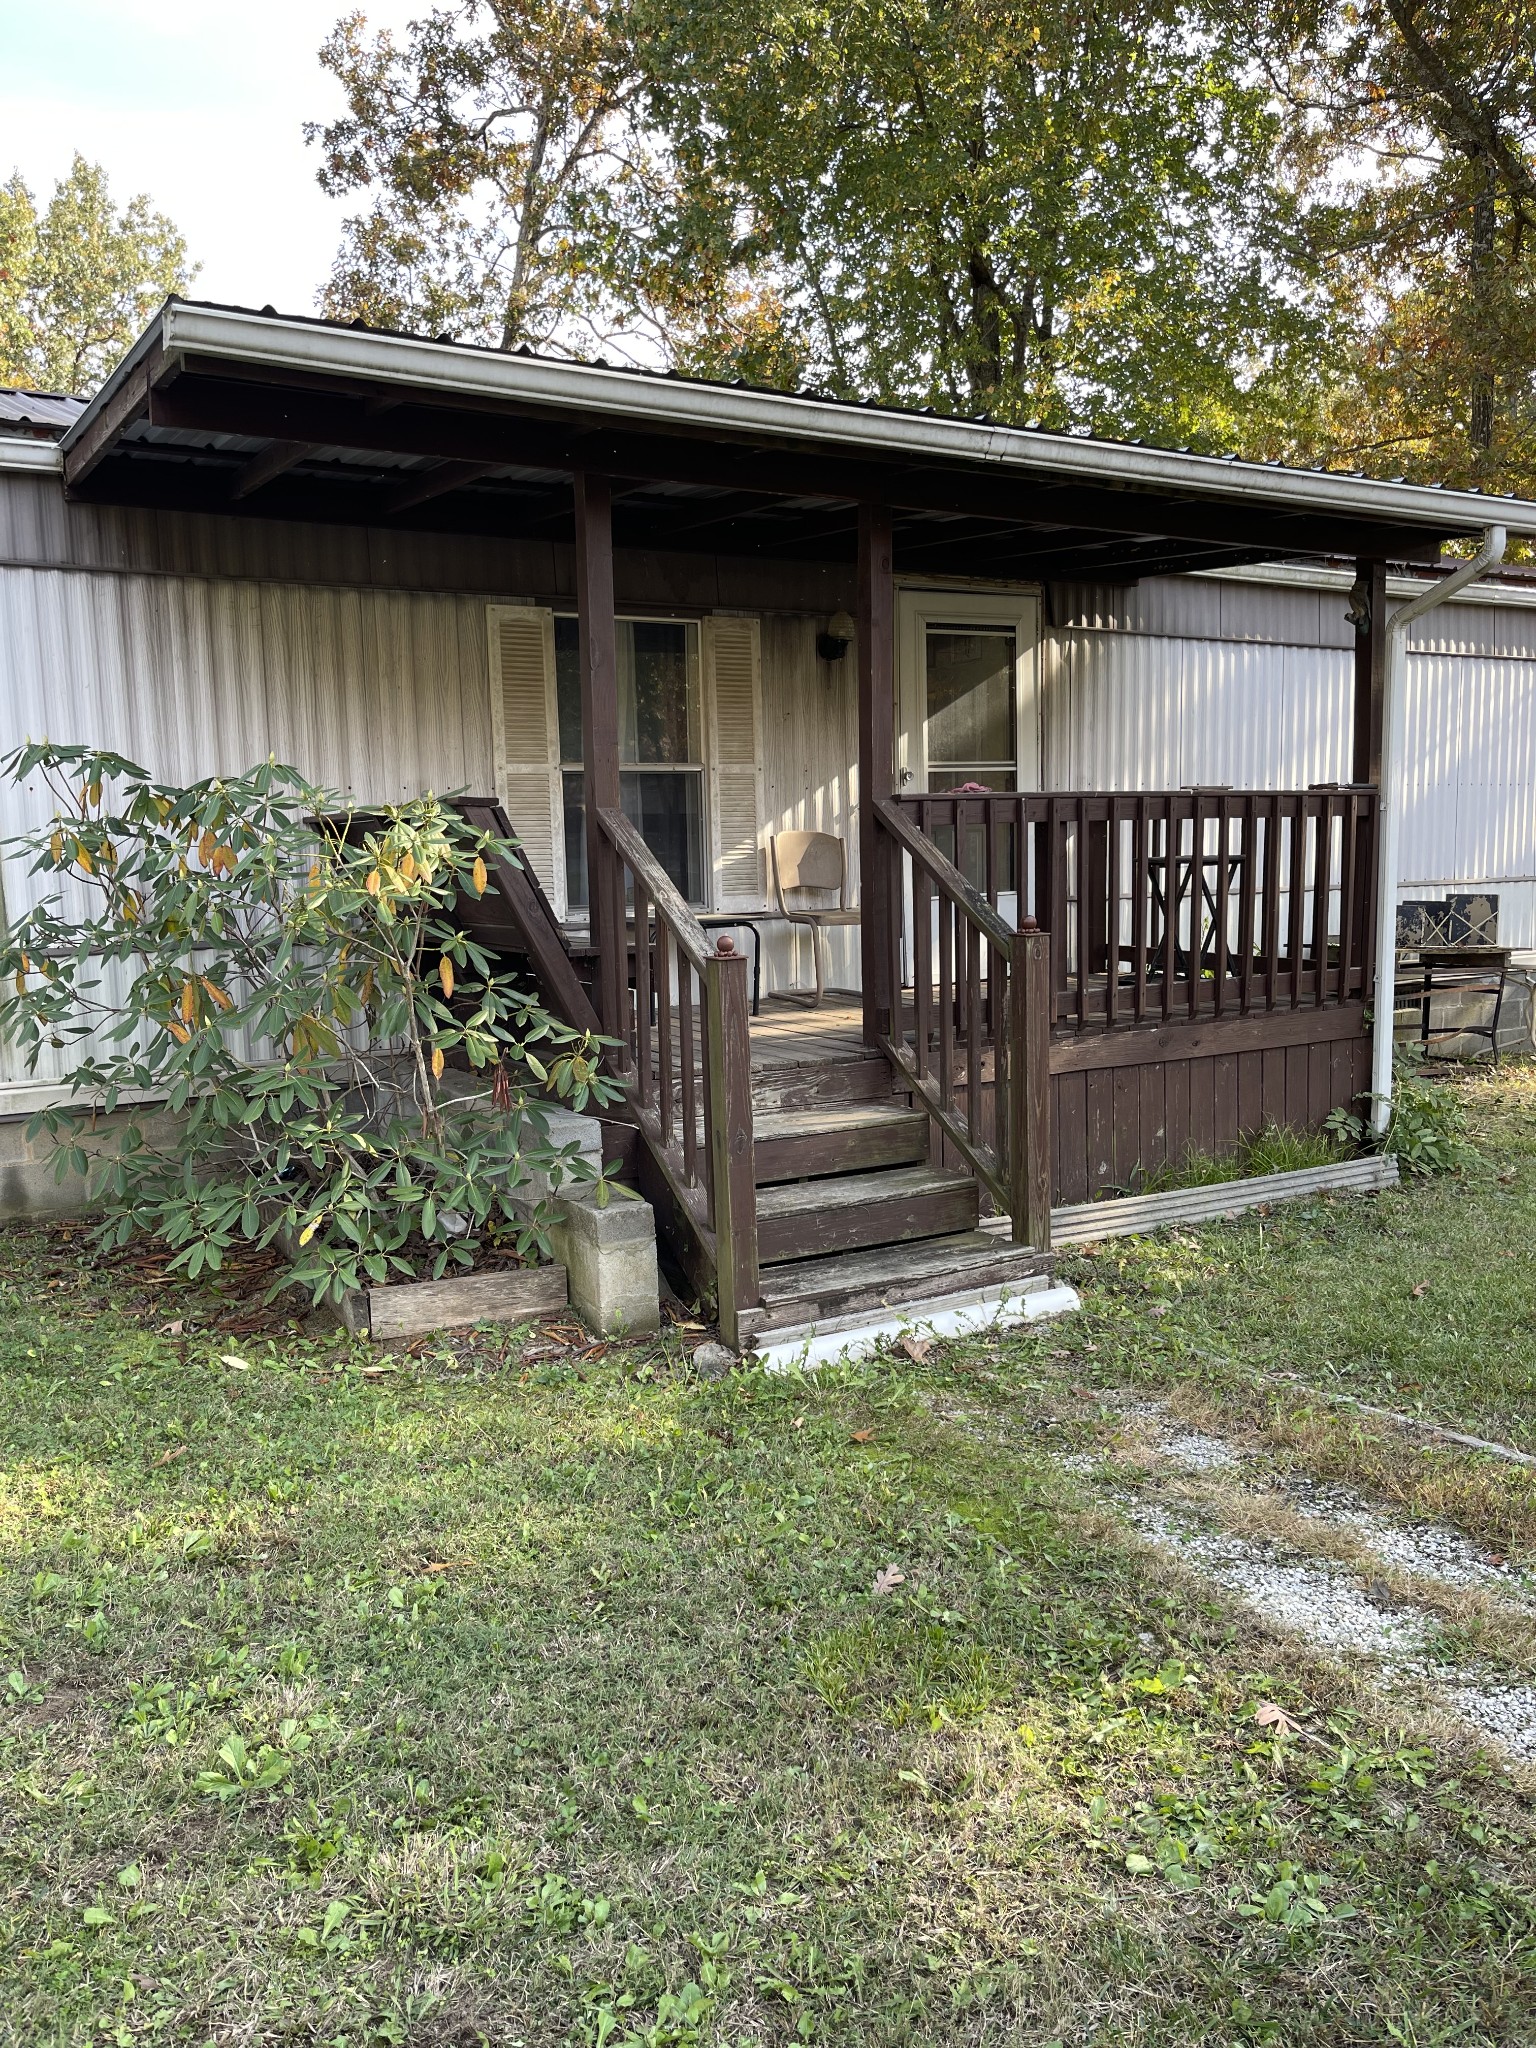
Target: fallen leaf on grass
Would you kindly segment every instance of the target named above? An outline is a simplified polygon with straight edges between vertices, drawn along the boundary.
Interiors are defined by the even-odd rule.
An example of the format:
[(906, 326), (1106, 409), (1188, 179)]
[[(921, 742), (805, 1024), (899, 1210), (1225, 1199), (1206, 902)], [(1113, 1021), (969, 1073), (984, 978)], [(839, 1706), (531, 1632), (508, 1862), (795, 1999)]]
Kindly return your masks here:
[(153, 1461), (153, 1467), (162, 1467), (185, 1455), (187, 1446), (183, 1445), (177, 1445), (169, 1448)]
[(899, 1339), (899, 1347), (911, 1361), (919, 1363), (925, 1362), (932, 1352), (932, 1340), (908, 1335)]
[(874, 1428), (865, 1428), (851, 1432), (850, 1441), (856, 1444), (864, 1444), (870, 1442), (875, 1434)]
[(1423, 1282), (1414, 1286), (1411, 1290), (1412, 1297), (1416, 1299), (1423, 1297), (1428, 1290), (1429, 1283)]
[(463, 1559), (427, 1563), (426, 1569), (428, 1573), (440, 1573), (459, 1568), (473, 1568), (475, 1560)]
[(1298, 1732), (1300, 1724), (1276, 1703), (1265, 1701), (1256, 1706), (1254, 1718), (1260, 1727), (1274, 1727), (1281, 1735), (1292, 1735)]
[(889, 1566), (882, 1569), (876, 1576), (871, 1590), (874, 1597), (887, 1597), (906, 1582), (904, 1573), (894, 1566)]
[(802, 1414), (792, 1419), (791, 1427), (796, 1430), (804, 1428), (806, 1417)]
[(182, 1335), (184, 1330), (184, 1318), (177, 1318), (160, 1327), (158, 1334), (173, 1337)]

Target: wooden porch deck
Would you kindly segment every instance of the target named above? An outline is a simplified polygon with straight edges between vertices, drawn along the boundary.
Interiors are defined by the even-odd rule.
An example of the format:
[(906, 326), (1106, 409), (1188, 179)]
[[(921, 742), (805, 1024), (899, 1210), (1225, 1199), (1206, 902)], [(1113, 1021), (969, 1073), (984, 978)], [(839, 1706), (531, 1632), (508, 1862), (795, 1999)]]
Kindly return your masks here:
[(833, 991), (816, 1010), (770, 994), (763, 997), (760, 1014), (750, 1019), (751, 1064), (754, 1077), (772, 1069), (811, 1064), (833, 1065), (866, 1057), (861, 1006), (858, 997)]

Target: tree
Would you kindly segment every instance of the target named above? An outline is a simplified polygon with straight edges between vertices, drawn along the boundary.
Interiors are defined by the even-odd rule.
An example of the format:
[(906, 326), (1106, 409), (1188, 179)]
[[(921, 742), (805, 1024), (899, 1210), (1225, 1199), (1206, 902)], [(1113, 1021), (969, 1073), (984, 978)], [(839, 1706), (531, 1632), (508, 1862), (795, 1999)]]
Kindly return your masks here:
[(96, 386), (134, 340), (157, 303), (191, 282), (184, 239), (169, 219), (153, 210), (146, 195), (134, 196), (120, 212), (113, 202), (104, 171), (78, 154), (42, 213), (18, 171), (0, 191), (0, 383), (82, 395)]
[(599, 0), (462, 0), (411, 24), (400, 44), (387, 32), (370, 36), (361, 14), (342, 20), (320, 54), (345, 91), (348, 111), (337, 121), (305, 130), (324, 153), (319, 182), (331, 194), (369, 193), (369, 208), (350, 220), (322, 304), (332, 316), (424, 331), (448, 330), (504, 348), (605, 334), (609, 330), (614, 254), (654, 172), (648, 139), (633, 121), (642, 72), (624, 12)]
[(717, 0), (717, 5), (676, 8), (652, 38), (652, 117), (664, 122), (690, 190), (714, 196), (717, 225), (774, 275), (810, 373), (837, 392), (1069, 425), (1227, 443), (1245, 412), (1248, 388), (1278, 355), (1316, 342), (1318, 308), (1290, 274), (1298, 250), (1296, 210), (1272, 173), (1279, 126), (1266, 88), (1213, 17), (1180, 0), (837, 0)]
[(1287, 122), (1283, 146), (1310, 207), (1313, 240), (1347, 336), (1329, 383), (1292, 449), (1468, 484), (1529, 492), (1536, 484), (1536, 16), (1526, 0), (1284, 0), (1261, 19), (1263, 51)]

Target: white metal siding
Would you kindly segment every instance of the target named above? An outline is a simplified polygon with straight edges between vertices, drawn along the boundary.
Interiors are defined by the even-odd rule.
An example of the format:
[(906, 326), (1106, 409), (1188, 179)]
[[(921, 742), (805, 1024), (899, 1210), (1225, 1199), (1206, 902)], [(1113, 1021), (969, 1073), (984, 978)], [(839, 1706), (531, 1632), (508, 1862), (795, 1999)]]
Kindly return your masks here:
[[(1126, 591), (1077, 587), (1060, 595), (1044, 661), (1048, 782), (1056, 787), (1137, 789), (1200, 783), (1292, 788), (1350, 777), (1353, 641), (1341, 593), (1171, 580)], [(1500, 898), (1500, 937), (1517, 948), (1536, 947), (1536, 609), (1452, 603), (1414, 628), (1409, 661), (1406, 713), (1407, 796), (1403, 826), (1401, 888), (1408, 895), (1487, 889)]]
[[(320, 784), (364, 801), (394, 802), (424, 790), (489, 792), (493, 786), (484, 603), (480, 599), (228, 580), (0, 567), (0, 751), (39, 737), (115, 748), (167, 781), (238, 772), (274, 754)], [(41, 782), (27, 792), (0, 790), (0, 836), (7, 840), (52, 815)], [(39, 883), (13, 849), (3, 857), (4, 902), (13, 917), (34, 901)], [(0, 1078), (14, 1082), (27, 1078), (10, 1050), (0, 1051)]]

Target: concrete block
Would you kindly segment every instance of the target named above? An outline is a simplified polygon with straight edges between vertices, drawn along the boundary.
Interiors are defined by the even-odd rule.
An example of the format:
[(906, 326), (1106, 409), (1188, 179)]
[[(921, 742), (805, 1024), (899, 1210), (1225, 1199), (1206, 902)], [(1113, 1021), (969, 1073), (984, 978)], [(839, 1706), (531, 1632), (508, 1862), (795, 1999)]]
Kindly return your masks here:
[(559, 1216), (549, 1233), (553, 1255), (567, 1270), (570, 1304), (594, 1332), (606, 1337), (651, 1333), (660, 1328), (659, 1287), (654, 1213), (648, 1203), (616, 1195), (602, 1208), (589, 1195), (563, 1196)]
[[(602, 1126), (597, 1118), (556, 1107), (546, 1110), (548, 1129), (547, 1142), (552, 1149), (564, 1149), (574, 1144), (595, 1173), (602, 1169)], [(580, 1189), (586, 1184), (564, 1177), (558, 1189), (551, 1186), (550, 1176), (541, 1172), (529, 1172), (525, 1185), (527, 1197), (531, 1202), (549, 1198), (564, 1199), (570, 1193), (580, 1200)]]
[[(85, 1215), (94, 1206), (89, 1199), (90, 1178), (68, 1170), (61, 1180), (56, 1171), (60, 1148), (45, 1131), (29, 1140), (25, 1115), (0, 1118), (0, 1221)], [(82, 1130), (78, 1141), (93, 1160), (98, 1154), (114, 1152), (123, 1127), (132, 1119), (132, 1111), (97, 1116), (91, 1128)], [(174, 1120), (152, 1113), (142, 1117), (147, 1140), (153, 1144), (166, 1144), (174, 1139)]]

